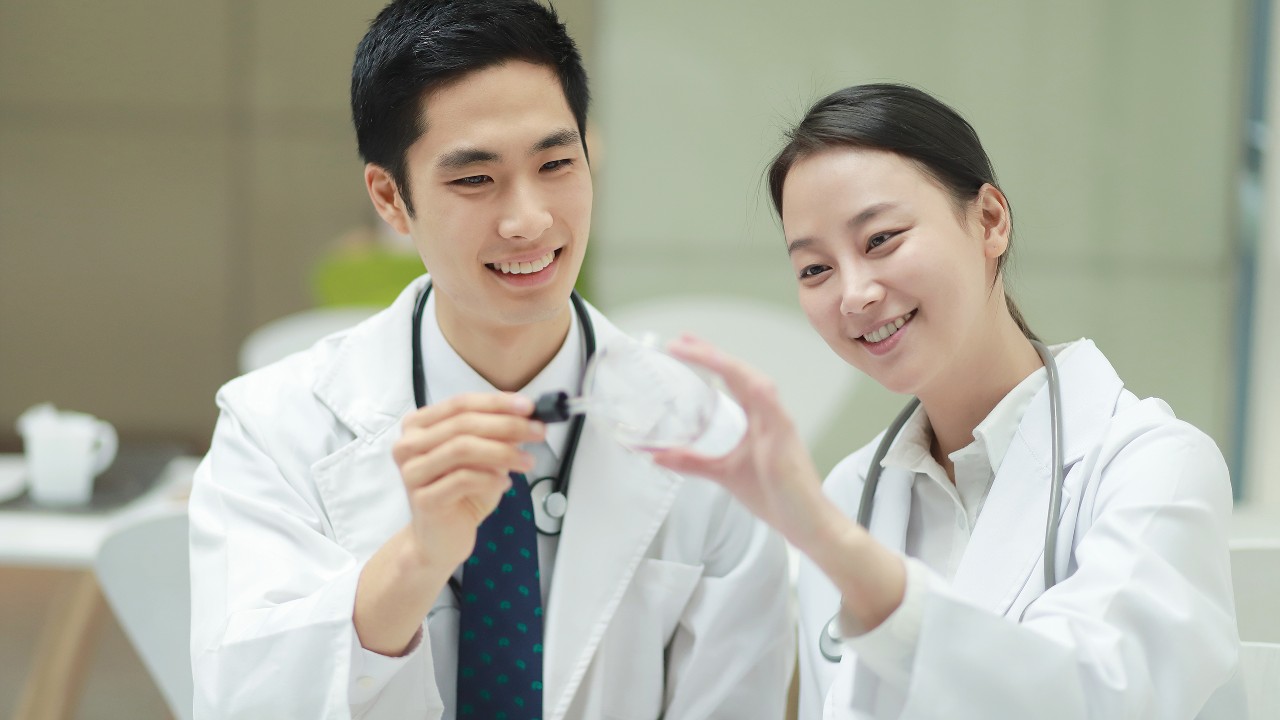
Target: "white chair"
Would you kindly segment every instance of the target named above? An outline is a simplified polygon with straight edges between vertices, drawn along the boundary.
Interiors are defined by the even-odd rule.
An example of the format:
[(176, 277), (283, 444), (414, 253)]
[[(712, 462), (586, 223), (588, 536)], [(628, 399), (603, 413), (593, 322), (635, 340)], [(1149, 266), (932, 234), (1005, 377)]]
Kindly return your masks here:
[(1280, 604), (1280, 539), (1274, 538), (1232, 540), (1230, 547), (1232, 578), (1236, 604), (1238, 629), (1242, 640), (1259, 642), (1280, 643), (1280, 613), (1276, 612)]
[(117, 529), (103, 541), (93, 567), (105, 598), (177, 720), (190, 720), (193, 714), (193, 684), (189, 654), (190, 620), (190, 588), (188, 554), (188, 527), (186, 511), (182, 509), (147, 516)]
[(325, 336), (351, 327), (368, 318), (382, 308), (369, 306), (337, 306), (312, 308), (271, 321), (253, 331), (242, 343), (239, 356), (240, 372), (245, 373), (260, 368), (293, 353), (306, 349)]
[(1251, 720), (1274, 720), (1280, 717), (1280, 643), (1244, 642), (1241, 648), (1240, 662)]
[(665, 340), (690, 332), (741, 358), (771, 377), (777, 386), (780, 399), (791, 415), (802, 438), (811, 449), (826, 431), (860, 375), (836, 355), (816, 333), (802, 314), (762, 301), (736, 296), (694, 295), (659, 298), (613, 309), (608, 316), (619, 328), (636, 337), (650, 331)]

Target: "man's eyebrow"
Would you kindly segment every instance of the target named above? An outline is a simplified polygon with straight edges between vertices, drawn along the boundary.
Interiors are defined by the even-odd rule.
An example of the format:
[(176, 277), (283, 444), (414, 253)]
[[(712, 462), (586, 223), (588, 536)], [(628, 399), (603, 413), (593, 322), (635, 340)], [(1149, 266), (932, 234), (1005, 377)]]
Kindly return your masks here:
[(475, 148), (460, 148), (449, 152), (440, 157), (437, 163), (437, 168), (443, 170), (455, 170), (472, 165), (489, 162), (497, 162), (501, 159), (499, 155), (493, 152)]
[(566, 128), (555, 131), (551, 133), (533, 145), (529, 152), (531, 156), (549, 149), (578, 145), (582, 142), (579, 133), (575, 130)]

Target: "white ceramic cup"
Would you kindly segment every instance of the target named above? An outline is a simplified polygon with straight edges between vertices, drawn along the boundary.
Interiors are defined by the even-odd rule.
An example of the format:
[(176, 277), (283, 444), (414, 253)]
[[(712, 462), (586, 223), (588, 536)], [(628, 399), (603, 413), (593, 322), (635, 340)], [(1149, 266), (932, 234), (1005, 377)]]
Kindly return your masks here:
[(118, 440), (114, 427), (109, 423), (84, 413), (57, 410), (51, 404), (42, 404), (29, 409), (18, 420), (18, 429), (23, 438), (29, 490), (32, 500), (38, 504), (56, 506), (86, 505), (91, 498), (94, 479), (109, 467), (117, 454)]

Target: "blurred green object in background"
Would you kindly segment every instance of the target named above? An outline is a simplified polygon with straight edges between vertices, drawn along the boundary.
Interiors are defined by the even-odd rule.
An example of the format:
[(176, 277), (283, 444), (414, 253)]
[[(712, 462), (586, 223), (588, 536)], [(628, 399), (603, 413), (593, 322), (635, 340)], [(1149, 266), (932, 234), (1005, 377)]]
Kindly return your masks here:
[(369, 305), (383, 307), (388, 306), (412, 280), (425, 272), (421, 258), (415, 253), (368, 244), (338, 247), (322, 257), (313, 270), (311, 281), (314, 300), (318, 306)]

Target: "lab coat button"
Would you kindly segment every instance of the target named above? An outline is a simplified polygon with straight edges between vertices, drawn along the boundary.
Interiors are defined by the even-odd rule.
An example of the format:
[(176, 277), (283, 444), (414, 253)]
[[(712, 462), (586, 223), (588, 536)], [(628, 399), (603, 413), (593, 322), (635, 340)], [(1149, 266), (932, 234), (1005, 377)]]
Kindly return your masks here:
[(357, 679), (357, 684), (360, 689), (365, 690), (372, 689), (375, 683), (374, 677), (366, 676), (362, 676)]

